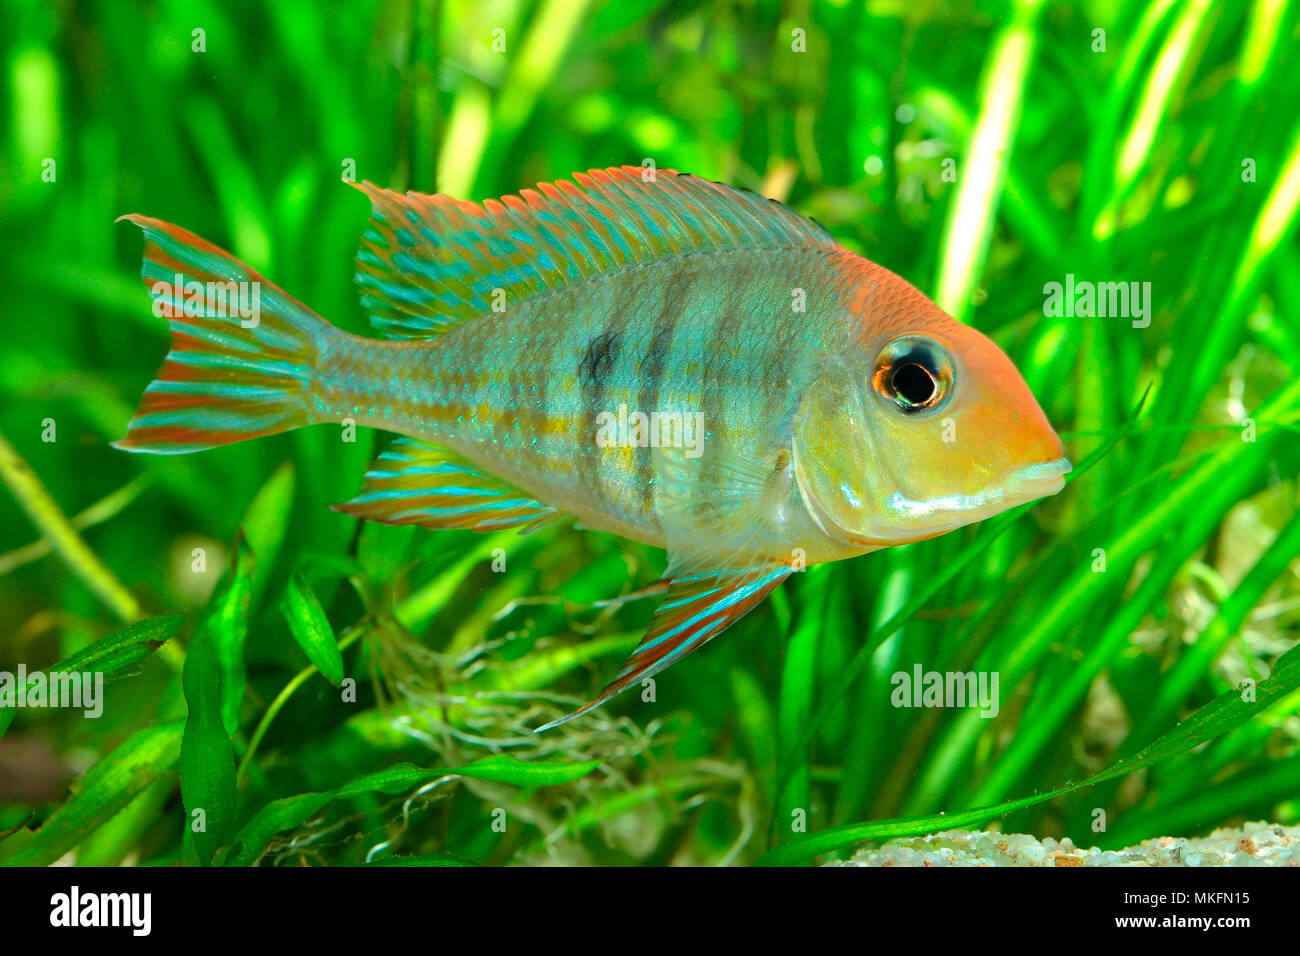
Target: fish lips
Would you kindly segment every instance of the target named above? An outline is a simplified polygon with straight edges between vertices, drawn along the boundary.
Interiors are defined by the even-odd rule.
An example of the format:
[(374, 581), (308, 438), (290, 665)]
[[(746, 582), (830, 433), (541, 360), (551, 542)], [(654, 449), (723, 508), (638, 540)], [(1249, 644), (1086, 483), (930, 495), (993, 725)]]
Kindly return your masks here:
[(1065, 475), (1072, 471), (1072, 465), (1067, 458), (1061, 457), (1053, 460), (1021, 468), (1009, 476), (1007, 483), (1008, 496), (1025, 502), (1056, 494), (1065, 487)]
[(972, 494), (953, 494), (925, 500), (914, 500), (896, 492), (885, 504), (896, 515), (903, 519), (896, 529), (879, 531), (871, 536), (876, 545), (900, 544), (932, 537), (989, 518), (1015, 507), (1043, 497), (1054, 495), (1064, 488), (1066, 474), (1073, 468), (1068, 460), (1063, 457), (1018, 469), (1001, 482)]

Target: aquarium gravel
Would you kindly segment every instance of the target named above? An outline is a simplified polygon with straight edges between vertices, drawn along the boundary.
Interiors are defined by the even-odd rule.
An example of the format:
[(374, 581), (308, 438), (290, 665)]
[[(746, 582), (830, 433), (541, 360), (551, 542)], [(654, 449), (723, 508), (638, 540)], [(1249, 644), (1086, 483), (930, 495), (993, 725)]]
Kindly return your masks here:
[(1072, 866), (1188, 866), (1197, 867), (1300, 866), (1300, 827), (1253, 821), (1239, 828), (1219, 828), (1207, 837), (1191, 838), (1160, 836), (1120, 850), (1080, 849), (1069, 837), (1037, 839), (1031, 835), (959, 830), (945, 831), (924, 837), (891, 840), (877, 848), (860, 848), (851, 859), (830, 865), (846, 866)]

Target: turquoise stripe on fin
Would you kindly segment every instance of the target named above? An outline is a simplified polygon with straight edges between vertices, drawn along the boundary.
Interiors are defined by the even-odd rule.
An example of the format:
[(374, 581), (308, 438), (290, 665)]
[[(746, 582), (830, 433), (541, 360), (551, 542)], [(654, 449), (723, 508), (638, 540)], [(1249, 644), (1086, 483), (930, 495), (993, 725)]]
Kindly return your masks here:
[(332, 508), (359, 518), (393, 524), (415, 524), (435, 528), (458, 528), (489, 532), (518, 526), (524, 534), (556, 519), (560, 513), (496, 477), (485, 474), (456, 453), (410, 438), (401, 438), (391, 444), (374, 462), (356, 499)]
[(726, 570), (677, 578), (671, 582), (666, 597), (658, 609), (645, 636), (618, 674), (597, 697), (577, 710), (537, 728), (534, 732), (540, 733), (565, 723), (596, 708), (635, 685), (672, 665), (734, 624), (791, 574), (791, 568), (783, 565), (767, 565), (736, 571)]
[(372, 215), (356, 259), (356, 280), (375, 329), (392, 339), (431, 338), (462, 322), (491, 311), (494, 291), (502, 290), (512, 305), (560, 286), (586, 281), (613, 270), (706, 251), (836, 247), (832, 238), (820, 225), (761, 195), (669, 170), (627, 166), (574, 174), (575, 183), (563, 180), (480, 205), (442, 195), (398, 194), (365, 182), (359, 185), (372, 201)]

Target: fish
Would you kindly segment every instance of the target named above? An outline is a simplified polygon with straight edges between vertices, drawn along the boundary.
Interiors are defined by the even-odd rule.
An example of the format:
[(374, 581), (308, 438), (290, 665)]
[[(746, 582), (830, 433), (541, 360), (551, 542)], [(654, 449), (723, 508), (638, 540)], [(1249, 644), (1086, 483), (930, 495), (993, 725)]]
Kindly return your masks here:
[(669, 169), (627, 166), (593, 170), (480, 204), (440, 194), (401, 193), (359, 182), (372, 208), (354, 265), (360, 300), (379, 337), (358, 336), (336, 327), (230, 254), (177, 225), (135, 214), (122, 217), (144, 232), (142, 279), (170, 330), (170, 349), (116, 448), (176, 455), (319, 424), (366, 426), (398, 434), (363, 476), (358, 496), (333, 508), (360, 519), (402, 525), (528, 533), (563, 517), (667, 551), (666, 569), (654, 588), (663, 596), (642, 641), (597, 697), (536, 732), (574, 720), (670, 666), (724, 632), (794, 573), (813, 566), (933, 537), (1062, 490), (1070, 464), (1056, 433), (1015, 365), (989, 337), (955, 320), (904, 278), (842, 247), (821, 224), (756, 193)]

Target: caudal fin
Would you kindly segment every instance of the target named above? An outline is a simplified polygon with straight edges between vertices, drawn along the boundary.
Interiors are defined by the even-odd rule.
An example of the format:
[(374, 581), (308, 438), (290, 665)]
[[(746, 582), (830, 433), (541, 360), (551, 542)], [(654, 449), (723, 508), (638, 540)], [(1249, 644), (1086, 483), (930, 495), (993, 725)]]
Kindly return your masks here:
[(165, 454), (186, 453), (241, 440), (277, 433), (310, 424), (312, 373), (323, 339), (336, 330), (320, 317), (229, 254), (178, 226), (138, 215), (121, 216), (142, 228), (145, 238), (142, 277), (153, 298), (155, 314), (168, 319), (172, 345), (156, 378), (147, 388), (126, 436), (113, 446), (132, 451)]

